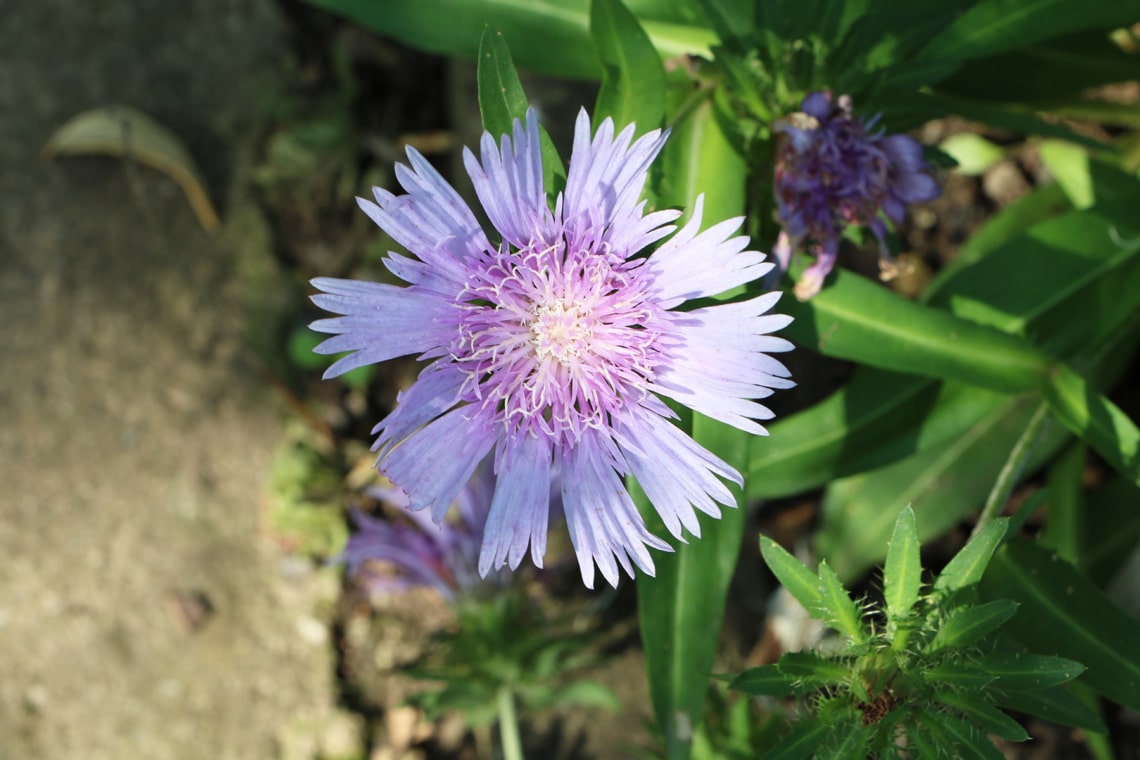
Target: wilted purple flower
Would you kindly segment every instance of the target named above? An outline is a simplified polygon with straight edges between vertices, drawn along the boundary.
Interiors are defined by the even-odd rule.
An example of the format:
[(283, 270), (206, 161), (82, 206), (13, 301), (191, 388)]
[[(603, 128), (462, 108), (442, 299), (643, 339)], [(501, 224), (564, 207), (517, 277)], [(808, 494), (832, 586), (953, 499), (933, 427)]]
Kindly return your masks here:
[(833, 103), (830, 91), (809, 93), (802, 102), (802, 110), (773, 125), (783, 136), (777, 149), (775, 187), (778, 210), (783, 228), (773, 252), (785, 270), (792, 252), (809, 240), (817, 261), (805, 271), (794, 292), (803, 301), (815, 295), (834, 264), (843, 230), (850, 224), (868, 225), (878, 239), (886, 267), (890, 260), (882, 214), (895, 223), (902, 222), (907, 204), (932, 200), (941, 193), (922, 157), (922, 147), (908, 135), (886, 135), (874, 129), (878, 116), (865, 122), (853, 117), (851, 99), (844, 94)]
[(488, 132), (481, 141), (482, 162), (465, 150), (465, 164), (485, 213), (503, 241), (493, 245), (461, 198), (418, 152), (408, 149), (410, 165), (395, 168), (405, 196), (375, 188), (376, 203), (359, 201), (372, 219), (418, 258), (391, 253), (385, 265), (409, 287), (320, 278), (315, 303), (341, 317), (314, 322), (314, 330), (336, 334), (317, 347), (320, 353), (353, 352), (330, 366), (326, 377), (409, 353), (432, 360), (377, 428), (378, 468), (409, 495), (410, 510), (430, 508), (437, 523), (479, 462), (492, 450), (498, 479), (485, 530), (478, 572), (519, 564), (528, 547), (538, 567), (545, 551), (552, 467), (561, 471), (563, 508), (584, 581), (592, 588), (595, 562), (611, 585), (634, 564), (652, 575), (649, 547), (670, 551), (669, 545), (649, 532), (621, 480), (634, 474), (672, 534), (700, 533), (694, 508), (714, 516), (736, 500), (720, 478), (742, 483), (738, 473), (668, 421), (675, 416), (659, 396), (667, 397), (718, 420), (759, 435), (772, 412), (755, 401), (792, 385), (785, 367), (766, 353), (790, 350), (790, 342), (768, 335), (791, 321), (787, 316), (766, 314), (780, 296), (773, 292), (747, 301), (676, 311), (687, 300), (711, 296), (756, 279), (772, 268), (760, 253), (745, 251), (747, 238), (732, 236), (742, 220), (728, 220), (699, 233), (703, 200), (699, 198), (689, 223), (649, 255), (638, 254), (674, 232), (679, 210), (646, 212), (641, 195), (649, 166), (666, 140), (659, 130), (633, 141), (633, 124), (617, 135), (609, 118), (592, 138), (586, 112), (579, 114), (565, 189), (550, 210), (544, 189), (538, 125), (533, 111), (497, 144)]
[[(408, 496), (398, 488), (370, 488), (368, 494), (404, 512), (413, 522), (406, 524), (370, 517), (355, 509), (349, 514), (357, 530), (350, 537), (343, 552), (337, 559), (346, 563), (349, 575), (371, 593), (397, 592), (418, 586), (434, 588), (451, 602), (459, 596), (471, 596), (496, 585), (505, 585), (508, 578), (499, 572), (484, 580), (477, 573), (477, 562), (494, 488), (494, 477), (484, 467), (460, 489), (455, 501), (458, 520), (436, 524), (424, 512), (407, 511)], [(373, 561), (389, 562), (398, 573), (377, 573), (372, 566)]]

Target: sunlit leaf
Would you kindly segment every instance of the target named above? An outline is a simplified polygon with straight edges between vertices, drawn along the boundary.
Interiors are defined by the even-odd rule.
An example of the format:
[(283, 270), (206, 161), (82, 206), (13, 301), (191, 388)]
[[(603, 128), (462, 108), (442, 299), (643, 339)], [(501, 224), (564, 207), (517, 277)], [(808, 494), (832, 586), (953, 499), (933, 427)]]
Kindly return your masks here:
[(977, 584), (981, 579), (997, 548), (1005, 537), (1009, 520), (1005, 518), (996, 518), (970, 539), (964, 547), (950, 560), (939, 574), (934, 583), (935, 592), (946, 596), (954, 592)]
[(602, 83), (598, 96), (595, 114), (598, 121), (606, 117), (612, 117), (618, 131), (631, 123), (636, 125), (638, 135), (659, 128), (664, 117), (665, 75), (659, 55), (636, 19), (619, 0), (591, 0), (590, 27), (597, 54), (603, 69)]
[(888, 620), (896, 624), (908, 617), (919, 596), (922, 571), (920, 549), (915, 519), (913, 510), (907, 505), (900, 513), (887, 549), (886, 560), (883, 573), (884, 595)]
[(977, 606), (964, 606), (953, 609), (941, 624), (935, 636), (927, 646), (927, 652), (936, 652), (946, 648), (966, 647), (979, 641), (1013, 617), (1017, 610), (1018, 604), (1010, 600), (999, 599)]

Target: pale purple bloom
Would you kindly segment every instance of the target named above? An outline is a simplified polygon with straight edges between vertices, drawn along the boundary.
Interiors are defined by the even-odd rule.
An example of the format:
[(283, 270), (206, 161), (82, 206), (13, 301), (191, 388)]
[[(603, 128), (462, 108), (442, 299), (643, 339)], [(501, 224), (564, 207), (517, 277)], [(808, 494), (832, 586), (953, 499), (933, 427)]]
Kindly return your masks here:
[(376, 203), (360, 199), (362, 210), (417, 258), (392, 253), (386, 264), (408, 287), (319, 278), (314, 303), (341, 316), (314, 322), (313, 329), (336, 335), (318, 346), (319, 353), (352, 352), (329, 367), (326, 377), (409, 353), (430, 361), (390, 415), (376, 426), (379, 469), (408, 494), (410, 510), (430, 508), (437, 523), (484, 456), (493, 452), (497, 484), (487, 520), (478, 567), (480, 574), (505, 565), (516, 568), (529, 547), (534, 563), (541, 567), (546, 544), (552, 468), (562, 472), (562, 506), (585, 584), (592, 588), (595, 562), (611, 585), (634, 565), (652, 575), (650, 548), (671, 551), (669, 544), (649, 532), (622, 479), (635, 475), (672, 535), (699, 534), (696, 510), (719, 517), (719, 505), (735, 506), (735, 498), (721, 479), (741, 484), (741, 475), (676, 427), (662, 396), (753, 434), (772, 413), (756, 401), (792, 384), (785, 366), (767, 354), (791, 349), (789, 341), (768, 335), (789, 323), (790, 317), (768, 314), (780, 293), (683, 311), (676, 307), (753, 281), (773, 267), (736, 232), (742, 219), (727, 220), (699, 233), (703, 201), (698, 198), (690, 221), (679, 230), (672, 224), (682, 213), (671, 209), (647, 213), (640, 197), (649, 169), (666, 138), (658, 129), (634, 141), (633, 124), (617, 135), (608, 118), (593, 137), (584, 110), (578, 117), (565, 190), (550, 209), (544, 189), (538, 125), (533, 111), (500, 141), (484, 133), (480, 160), (465, 150), (464, 161), (484, 211), (502, 240), (493, 244), (457, 192), (413, 149), (395, 173), (406, 195), (375, 188)]
[(850, 224), (867, 225), (879, 239), (885, 272), (889, 270), (891, 257), (886, 245), (886, 228), (880, 213), (894, 223), (902, 222), (907, 205), (936, 199), (941, 191), (923, 159), (921, 146), (908, 135), (886, 135), (874, 129), (877, 117), (865, 122), (853, 116), (850, 97), (843, 95), (833, 104), (830, 91), (809, 93), (803, 100), (801, 111), (777, 122), (773, 128), (782, 134), (776, 157), (775, 189), (778, 211), (783, 228), (773, 252), (785, 270), (791, 255), (808, 241), (817, 261), (805, 271), (796, 288), (796, 296), (805, 301), (817, 293), (834, 264), (843, 230)]
[[(460, 490), (455, 500), (457, 519), (436, 524), (424, 512), (407, 511), (408, 497), (401, 489), (389, 487), (368, 489), (369, 495), (405, 513), (411, 523), (402, 523), (371, 517), (355, 509), (349, 513), (356, 530), (350, 537), (343, 552), (337, 559), (347, 565), (349, 576), (371, 594), (392, 593), (419, 586), (434, 588), (450, 601), (463, 597), (477, 596), (507, 584), (509, 577), (498, 571), (485, 579), (477, 573), (477, 562), (495, 483), (493, 477), (485, 466)], [(389, 568), (378, 567), (379, 562), (388, 563)]]

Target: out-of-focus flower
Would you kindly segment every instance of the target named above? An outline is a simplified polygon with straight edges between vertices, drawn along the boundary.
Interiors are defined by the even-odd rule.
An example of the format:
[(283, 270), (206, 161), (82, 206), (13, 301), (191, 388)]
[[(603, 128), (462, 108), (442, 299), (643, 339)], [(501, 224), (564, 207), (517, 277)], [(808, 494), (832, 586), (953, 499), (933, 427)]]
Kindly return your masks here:
[(830, 91), (809, 93), (803, 100), (802, 110), (776, 122), (774, 129), (782, 135), (777, 151), (775, 175), (775, 192), (782, 229), (773, 252), (783, 269), (787, 269), (792, 252), (806, 246), (818, 259), (804, 272), (794, 291), (802, 301), (816, 295), (834, 264), (843, 230), (850, 224), (867, 225), (879, 239), (884, 275), (889, 277), (891, 258), (886, 243), (887, 232), (882, 216), (897, 224), (902, 221), (907, 205), (932, 200), (941, 192), (923, 159), (921, 146), (908, 135), (886, 135), (874, 129), (878, 116), (865, 122), (853, 116), (851, 100), (846, 94), (833, 101)]
[(410, 510), (430, 508), (437, 523), (480, 461), (493, 450), (496, 480), (477, 570), (517, 566), (528, 549), (539, 567), (545, 552), (552, 468), (561, 471), (563, 509), (584, 582), (592, 588), (595, 564), (611, 585), (634, 564), (651, 575), (654, 568), (648, 547), (670, 551), (670, 545), (648, 531), (622, 480), (634, 474), (672, 534), (680, 539), (683, 528), (699, 536), (696, 510), (719, 517), (719, 505), (735, 506), (735, 499), (721, 479), (741, 483), (741, 475), (670, 422), (673, 414), (660, 395), (756, 435), (771, 412), (756, 401), (792, 384), (786, 367), (768, 354), (791, 349), (791, 343), (771, 335), (791, 318), (768, 314), (780, 293), (677, 312), (678, 305), (753, 281), (773, 268), (735, 232), (742, 220), (728, 220), (699, 233), (703, 202), (698, 198), (690, 221), (647, 256), (641, 253), (674, 232), (679, 210), (647, 212), (639, 194), (666, 136), (655, 130), (635, 141), (633, 124), (616, 135), (612, 120), (606, 119), (593, 137), (585, 111), (578, 116), (565, 190), (550, 209), (544, 189), (538, 123), (533, 111), (499, 142), (485, 132), (479, 159), (465, 150), (465, 164), (484, 210), (502, 241), (491, 242), (464, 201), (418, 152), (408, 149), (410, 167), (396, 166), (404, 196), (375, 188), (375, 202), (359, 200), (364, 212), (417, 258), (392, 253), (385, 265), (409, 287), (322, 278), (315, 280), (317, 305), (341, 316), (314, 322), (313, 330), (335, 334), (316, 349), (321, 353), (352, 352), (329, 367), (326, 377), (405, 354), (431, 361), (377, 428), (378, 469), (408, 494)]
[(411, 523), (400, 523), (369, 516), (354, 508), (349, 514), (357, 530), (350, 537), (343, 552), (337, 559), (347, 565), (349, 576), (370, 594), (394, 593), (418, 586), (434, 588), (450, 601), (507, 584), (510, 576), (504, 572), (491, 573), (485, 580), (477, 573), (477, 562), (494, 487), (494, 477), (485, 466), (459, 491), (455, 501), (457, 520), (434, 523), (424, 512), (407, 511), (408, 497), (401, 489), (390, 487), (371, 487), (367, 494), (406, 514)]

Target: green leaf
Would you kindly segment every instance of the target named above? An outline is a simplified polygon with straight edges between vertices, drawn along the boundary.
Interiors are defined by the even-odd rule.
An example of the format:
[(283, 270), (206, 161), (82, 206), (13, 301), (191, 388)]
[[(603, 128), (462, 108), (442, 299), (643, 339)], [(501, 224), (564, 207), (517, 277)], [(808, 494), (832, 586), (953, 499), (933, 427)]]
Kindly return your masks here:
[(1096, 201), (1095, 191), (1089, 165), (1090, 161), (1087, 150), (1071, 143), (1055, 140), (1045, 140), (1039, 146), (1039, 154), (1042, 161), (1057, 181), (1075, 208), (1084, 209), (1091, 207)]
[(780, 698), (791, 696), (799, 691), (795, 683), (795, 679), (780, 672), (778, 665), (770, 664), (749, 669), (736, 676), (729, 684), (729, 688), (745, 692), (754, 696), (766, 696)]
[[(656, 555), (656, 577), (639, 576), (637, 582), (639, 620), (654, 710), (665, 737), (668, 758), (685, 758), (689, 756), (692, 729), (699, 724), (723, 618), (728, 584), (735, 566), (743, 532), (744, 509), (726, 509), (719, 521), (702, 517), (702, 534), (699, 540), (679, 545), (675, 553)], [(661, 536), (667, 532), (656, 512), (646, 521), (651, 532)], [(634, 490), (637, 503), (644, 505), (644, 497), (639, 488)]]
[(1061, 36), (1092, 29), (1108, 31), (1119, 26), (1130, 26), (1140, 15), (1140, 4), (1135, 0), (1116, 0), (1112, 2), (1075, 5), (1069, 0), (981, 0), (960, 16), (926, 46), (921, 55), (925, 58), (975, 58), (994, 54)]
[(1110, 464), (1134, 483), (1140, 484), (1140, 430), (1130, 418), (1103, 394), (1098, 393), (1077, 373), (1065, 366), (1055, 367), (1045, 391), (1045, 397), (1054, 415), (1100, 453)]
[(810, 717), (796, 724), (793, 730), (765, 753), (766, 760), (804, 760), (815, 757), (820, 746), (829, 735), (833, 728), (817, 717)]
[(798, 344), (827, 355), (891, 370), (956, 380), (1003, 392), (1023, 392), (1040, 386), (1050, 364), (1045, 356), (1029, 345), (1008, 334), (908, 300), (857, 275), (840, 270), (833, 272), (834, 280), (809, 302), (783, 301), (780, 307), (796, 320), (781, 333)]
[(636, 124), (638, 134), (643, 134), (660, 126), (664, 117), (665, 97), (665, 73), (660, 59), (652, 43), (635, 18), (619, 0), (591, 0), (590, 27), (597, 55), (602, 65), (603, 76), (595, 110), (595, 119), (599, 121), (608, 116), (613, 118), (618, 132), (628, 124)]
[[(1033, 103), (1040, 111), (1055, 111), (1060, 100), (1075, 97), (1090, 88), (1108, 83), (1135, 80), (1137, 66), (1135, 57), (1120, 49), (1103, 29), (1068, 36), (986, 57), (966, 61), (948, 78), (938, 84), (940, 90), (962, 97), (982, 100)], [(1100, 122), (1092, 113), (1072, 116)]]
[(1082, 551), (1086, 564), (1087, 576), (1098, 587), (1105, 588), (1120, 571), (1140, 541), (1140, 509), (1135, 508), (1140, 502), (1140, 488), (1118, 475), (1087, 495), (1087, 504), (1082, 516), (1086, 539)]
[(1069, 447), (1050, 467), (1048, 481), (1049, 501), (1045, 528), (1039, 538), (1042, 545), (1055, 551), (1064, 559), (1078, 568), (1083, 568), (1085, 539), (1084, 533), (1083, 476), (1087, 451), (1084, 445), (1078, 443)]
[(978, 665), (995, 677), (993, 688), (999, 691), (1034, 691), (1060, 685), (1078, 677), (1085, 669), (1082, 664), (1059, 657), (1018, 652), (999, 651), (990, 654), (978, 661)]
[(788, 592), (807, 610), (814, 615), (822, 614), (824, 607), (823, 595), (820, 589), (819, 577), (809, 569), (800, 561), (767, 536), (760, 536), (760, 547), (763, 558), (769, 568)]
[[(398, 39), (411, 46), (443, 55), (473, 58), (478, 50), (480, 34), (485, 25), (492, 25), (502, 31), (515, 47), (515, 58), (519, 65), (535, 71), (564, 77), (598, 79), (601, 74), (589, 34), (589, 0), (543, 0), (531, 3), (513, 0), (306, 0), (312, 4), (337, 12), (375, 31)], [(673, 3), (656, 0), (631, 0), (626, 4), (642, 24), (660, 55), (665, 58), (686, 54), (711, 55), (709, 47), (716, 38), (696, 17), (686, 3)]]
[(934, 591), (945, 597), (958, 590), (972, 586), (980, 581), (991, 560), (994, 553), (1005, 537), (1009, 518), (997, 518), (991, 522), (969, 540), (945, 566), (934, 582)]
[(803, 687), (814, 689), (824, 686), (840, 684), (851, 680), (853, 671), (851, 658), (842, 658), (826, 657), (811, 651), (785, 653), (776, 664), (780, 673), (789, 678), (801, 682)]
[(820, 590), (822, 603), (828, 614), (824, 621), (841, 633), (849, 637), (857, 644), (867, 643), (869, 635), (855, 604), (834, 571), (823, 560), (819, 567)]
[(949, 137), (940, 144), (939, 148), (954, 158), (958, 165), (955, 170), (961, 173), (973, 176), (984, 174), (989, 168), (1003, 159), (1005, 154), (1004, 150), (980, 135), (970, 132), (962, 132)]
[[(480, 43), (477, 68), (478, 93), (482, 122), (485, 130), (496, 136), (513, 134), (515, 120), (524, 121), (529, 105), (503, 35), (490, 27), (486, 27)], [(540, 137), (545, 187), (548, 193), (557, 193), (565, 183), (565, 171), (557, 150), (544, 127), (540, 127)]]
[(978, 727), (987, 732), (1008, 740), (1018, 742), (1027, 741), (1030, 737), (1022, 726), (975, 694), (966, 694), (956, 691), (943, 691), (935, 694), (933, 699), (957, 710)]
[(1037, 187), (993, 215), (962, 244), (953, 260), (932, 281), (923, 297), (927, 301), (936, 293), (942, 291), (946, 282), (985, 256), (1000, 248), (1037, 225), (1064, 212), (1071, 210), (1072, 206), (1060, 186), (1055, 183)]
[[(816, 537), (815, 548), (845, 580), (852, 580), (868, 567), (880, 561), (898, 511), (908, 503), (915, 511), (920, 541), (930, 539), (954, 525), (984, 502), (1006, 457), (1040, 403), (1031, 396), (1008, 397), (988, 409), (967, 433), (939, 449), (930, 449), (892, 465), (831, 483), (824, 497), (822, 523)], [(1050, 426), (1032, 453), (1027, 472), (1047, 458), (1065, 441), (1065, 433), (1057, 426)]]
[(998, 553), (981, 585), (982, 592), (988, 597), (1012, 598), (1021, 604), (1019, 614), (1007, 627), (1006, 633), (1038, 651), (1049, 651), (1081, 663), (1088, 668), (1081, 679), (1101, 694), (1134, 710), (1140, 709), (1140, 646), (1140, 623), (1126, 614), (1070, 565), (1032, 543), (1012, 541)]
[(907, 618), (918, 599), (922, 572), (920, 549), (914, 512), (908, 504), (900, 513), (887, 549), (886, 561), (883, 574), (885, 603), (888, 618), (897, 621), (903, 620)]
[(985, 735), (970, 723), (935, 710), (927, 710), (922, 713), (921, 722), (935, 737), (939, 755), (951, 748), (956, 751), (947, 753), (959, 760), (1004, 760), (1004, 756), (989, 740)]
[(922, 677), (927, 683), (935, 685), (942, 684), (965, 690), (980, 690), (992, 683), (996, 677), (968, 661), (946, 659), (922, 671)]
[(1028, 691), (992, 692), (999, 706), (1040, 717), (1053, 722), (1101, 733), (1108, 732), (1099, 716), (1078, 698), (1062, 687), (1055, 686), (1045, 689)]
[(961, 607), (952, 610), (940, 626), (935, 636), (926, 647), (928, 652), (935, 652), (948, 648), (959, 648), (968, 646), (981, 640), (1013, 617), (1017, 610), (1018, 604), (1010, 600), (1000, 599), (982, 605)]

